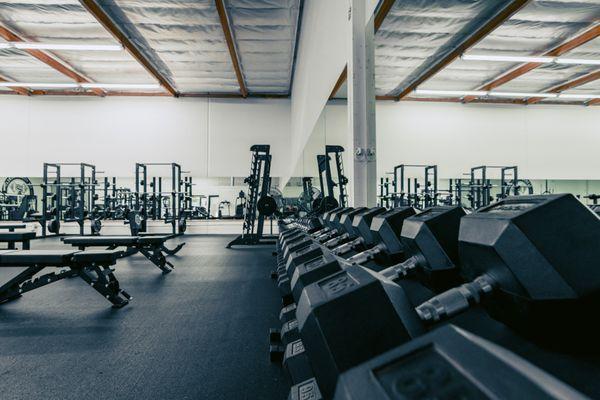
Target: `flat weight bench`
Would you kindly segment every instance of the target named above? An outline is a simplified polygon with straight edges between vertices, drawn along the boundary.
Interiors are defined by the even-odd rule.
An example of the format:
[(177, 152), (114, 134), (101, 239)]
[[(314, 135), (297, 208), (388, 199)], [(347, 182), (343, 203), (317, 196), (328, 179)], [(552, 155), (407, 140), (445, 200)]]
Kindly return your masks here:
[(4, 243), (8, 243), (8, 249), (13, 251), (16, 247), (16, 243), (22, 243), (22, 250), (30, 250), (30, 241), (36, 237), (36, 231), (30, 231), (14, 232), (9, 229), (9, 232), (4, 232), (0, 233), (0, 242)]
[[(8, 302), (19, 297), (24, 293), (47, 285), (65, 278), (77, 276), (82, 279), (109, 301), (117, 308), (125, 306), (132, 297), (121, 289), (111, 267), (116, 264), (117, 259), (121, 257), (122, 252), (114, 250), (94, 250), (88, 251), (66, 250), (1, 250), (0, 255), (0, 267), (28, 267), (0, 287), (0, 303)], [(47, 267), (63, 268), (59, 271), (49, 273), (35, 277), (40, 272)]]
[(0, 229), (5, 229), (9, 231), (9, 232), (13, 232), (17, 229), (24, 229), (26, 228), (26, 224), (1, 224), (0, 227)]
[(139, 252), (165, 273), (171, 272), (174, 268), (173, 264), (166, 260), (165, 253), (174, 252), (178, 252), (185, 243), (178, 246), (175, 250), (170, 250), (165, 247), (164, 243), (172, 237), (171, 235), (165, 235), (161, 236), (155, 235), (147, 236), (90, 236), (68, 237), (62, 239), (65, 244), (70, 244), (77, 247), (81, 250), (85, 250), (88, 247), (105, 247), (110, 250), (120, 247), (127, 247), (127, 251), (123, 253), (123, 256), (128, 256)]

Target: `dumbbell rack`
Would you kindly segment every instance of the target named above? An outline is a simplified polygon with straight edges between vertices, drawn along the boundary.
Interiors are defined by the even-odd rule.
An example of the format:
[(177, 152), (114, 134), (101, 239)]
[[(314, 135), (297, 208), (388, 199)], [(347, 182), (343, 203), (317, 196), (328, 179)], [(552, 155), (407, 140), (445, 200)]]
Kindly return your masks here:
[(244, 182), (248, 184), (248, 198), (245, 204), (243, 228), (243, 233), (227, 245), (227, 249), (234, 245), (246, 245), (269, 244), (275, 243), (274, 238), (263, 236), (264, 222), (265, 216), (260, 213), (257, 215), (259, 198), (268, 196), (271, 182), (270, 173), (271, 160), (270, 149), (270, 145), (254, 145), (249, 149), (252, 151), (251, 172), (250, 176), (246, 178)]

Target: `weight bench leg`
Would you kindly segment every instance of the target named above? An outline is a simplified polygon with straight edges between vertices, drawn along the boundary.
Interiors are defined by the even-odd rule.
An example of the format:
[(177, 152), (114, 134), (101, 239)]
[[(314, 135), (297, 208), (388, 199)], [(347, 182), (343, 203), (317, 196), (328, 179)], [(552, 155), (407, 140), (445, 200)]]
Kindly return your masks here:
[(132, 298), (128, 293), (121, 289), (118, 281), (110, 267), (100, 266), (93, 266), (79, 269), (78, 271), (79, 277), (85, 281), (104, 297), (112, 303), (114, 308), (119, 308), (128, 304), (130, 299)]
[[(13, 300), (19, 297), (24, 293), (34, 289), (38, 287), (46, 285), (50, 282), (34, 287), (32, 277), (45, 268), (43, 267), (33, 267), (30, 267), (13, 278), (0, 287), (0, 303), (2, 303)], [(43, 282), (38, 279), (35, 281)]]
[(161, 250), (161, 251), (168, 255), (174, 255), (176, 254), (184, 247), (185, 243), (182, 243), (178, 245), (173, 249), (168, 249), (163, 243), (160, 248)]
[(170, 273), (174, 268), (173, 264), (167, 261), (166, 258), (162, 253), (160, 247), (152, 247), (151, 249), (145, 248), (140, 248), (139, 251), (149, 260), (160, 269), (162, 270), (164, 274)]

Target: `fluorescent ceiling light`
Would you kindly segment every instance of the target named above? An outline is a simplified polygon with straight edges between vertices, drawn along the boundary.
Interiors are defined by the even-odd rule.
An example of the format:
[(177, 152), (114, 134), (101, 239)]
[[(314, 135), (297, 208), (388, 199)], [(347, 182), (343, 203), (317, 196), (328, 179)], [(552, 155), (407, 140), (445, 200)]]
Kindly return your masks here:
[(157, 84), (116, 84), (94, 83), (81, 83), (80, 86), (87, 89), (119, 89), (126, 90), (130, 89), (147, 90), (154, 90), (162, 88)]
[(504, 62), (527, 63), (551, 63), (556, 59), (553, 57), (540, 57), (518, 56), (508, 56), (486, 55), (464, 55), (460, 57), (467, 61), (491, 61)]
[(558, 93), (532, 93), (512, 92), (489, 92), (487, 95), (497, 97), (520, 98), (531, 98), (535, 97), (546, 98), (554, 98), (558, 97)]
[(12, 48), (24, 50), (41, 50), (74, 51), (120, 51), (124, 48), (120, 45), (105, 45), (83, 44), (55, 44), (49, 43), (27, 42), (6, 42), (4, 43), (0, 43), (0, 49), (5, 49)]
[(0, 87), (16, 87), (39, 88), (49, 89), (62, 88), (73, 88), (96, 89), (111, 89), (130, 90), (134, 89), (141, 90), (154, 90), (162, 88), (157, 84), (118, 84), (96, 83), (39, 83), (17, 82), (0, 82)]
[(562, 93), (557, 97), (567, 99), (591, 99), (600, 98), (600, 94), (568, 94)]
[(582, 59), (560, 58), (558, 58), (554, 61), (559, 64), (565, 64), (584, 65), (600, 65), (600, 60)]
[(466, 91), (444, 90), (435, 90), (417, 89), (413, 92), (418, 95), (452, 96), (456, 96), (460, 97), (465, 96), (474, 96), (479, 97), (486, 96), (488, 92), (484, 91)]
[[(418, 95), (448, 96), (459, 97), (471, 96), (478, 97), (494, 97), (517, 98), (531, 98), (535, 97), (546, 98), (555, 98), (559, 97), (559, 93), (540, 93), (518, 92), (483, 91), (469, 91), (447, 90), (435, 90), (417, 89), (413, 92)], [(587, 97), (579, 97), (582, 98), (589, 98)], [(595, 97), (588, 97), (590, 98), (596, 98)]]
[(40, 88), (45, 88), (49, 89), (56, 88), (78, 88), (80, 84), (74, 83), (38, 83), (16, 82), (0, 82), (0, 87), (17, 87)]
[(466, 61), (484, 61), (501, 62), (524, 63), (562, 64), (575, 65), (600, 65), (600, 60), (594, 59), (580, 59), (556, 57), (537, 56), (525, 56), (489, 55), (463, 54), (460, 58)]
[(550, 98), (554, 98), (558, 97), (558, 93), (531, 93), (511, 92), (489, 92), (487, 96), (501, 97), (522, 98), (539, 97)]

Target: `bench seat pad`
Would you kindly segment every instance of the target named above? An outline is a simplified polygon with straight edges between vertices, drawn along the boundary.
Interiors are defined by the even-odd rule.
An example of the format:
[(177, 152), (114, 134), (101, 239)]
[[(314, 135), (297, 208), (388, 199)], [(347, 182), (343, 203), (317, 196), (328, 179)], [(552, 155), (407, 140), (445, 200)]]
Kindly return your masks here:
[(95, 263), (98, 265), (114, 265), (117, 261), (117, 259), (121, 257), (123, 252), (118, 250), (87, 250), (85, 251), (80, 251), (75, 253), (72, 257), (73, 262), (77, 264), (84, 265), (90, 265), (91, 263)]
[(26, 228), (26, 224), (0, 224), (0, 229), (22, 229)]
[(33, 239), (37, 236), (35, 231), (26, 231), (24, 232), (0, 232), (0, 242), (5, 242), (29, 240)]
[(72, 257), (77, 251), (75, 250), (22, 250), (20, 251), (8, 251), (10, 252), (0, 254), (0, 266), (31, 266), (35, 265), (44, 266), (65, 266), (70, 264)]
[(163, 236), (144, 236), (139, 238), (139, 244), (142, 245), (152, 245), (161, 244), (170, 239), (170, 235), (165, 235)]
[(139, 237), (133, 236), (80, 236), (76, 237), (68, 237), (63, 239), (63, 243), (67, 244), (83, 246), (132, 246), (138, 243)]

